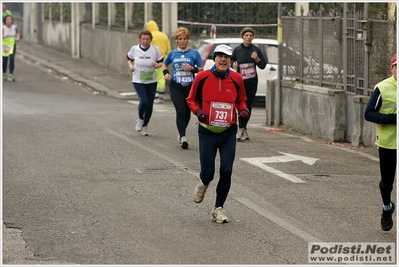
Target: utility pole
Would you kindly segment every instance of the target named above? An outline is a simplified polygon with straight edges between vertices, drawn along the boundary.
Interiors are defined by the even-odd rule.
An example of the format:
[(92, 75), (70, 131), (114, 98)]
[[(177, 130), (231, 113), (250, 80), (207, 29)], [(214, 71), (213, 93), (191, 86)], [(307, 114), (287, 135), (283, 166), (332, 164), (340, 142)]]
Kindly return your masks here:
[[(178, 26), (177, 20), (178, 14), (178, 6), (177, 2), (166, 2), (162, 3), (162, 31), (166, 34), (168, 35), (170, 40), (174, 40), (173, 37), (174, 33)], [(170, 43), (172, 44), (170, 45), (175, 46), (176, 45), (174, 41)]]
[(277, 89), (275, 93), (276, 98), (275, 96), (276, 101), (275, 106), (276, 107), (275, 112), (275, 126), (279, 126), (281, 122), (281, 92), (282, 84), (281, 86), (282, 80), (282, 65), (281, 61), (282, 55), (282, 48), (283, 44), (282, 37), (282, 4), (280, 1), (278, 4), (278, 20), (277, 24), (278, 36), (278, 68)]
[(72, 57), (75, 58), (80, 58), (80, 18), (79, 13), (80, 15), (80, 8), (79, 10), (80, 3), (76, 2), (71, 4), (71, 47)]

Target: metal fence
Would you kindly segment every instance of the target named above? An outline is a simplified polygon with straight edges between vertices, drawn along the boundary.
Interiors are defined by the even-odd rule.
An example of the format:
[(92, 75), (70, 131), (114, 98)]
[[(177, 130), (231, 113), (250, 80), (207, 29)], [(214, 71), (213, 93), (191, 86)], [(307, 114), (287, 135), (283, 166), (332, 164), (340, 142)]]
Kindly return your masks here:
[(313, 84), (321, 86), (331, 86), (336, 87), (343, 86), (343, 69), (342, 54), (343, 48), (339, 40), (335, 39), (333, 28), (333, 21), (327, 17), (282, 17), (283, 27), (283, 41), (284, 45), (282, 51), (282, 62), (283, 68), (282, 73), (285, 77), (289, 77), (296, 80), (301, 83)]
[(396, 51), (396, 31), (395, 22), (384, 20), (366, 20), (362, 13), (348, 11), (345, 16), (325, 17), (284, 16), (282, 20), (283, 24), (283, 39), (284, 45), (282, 57), (283, 69), (283, 75), (297, 81), (297, 82), (344, 89), (346, 92), (358, 95), (370, 95), (376, 83), (390, 76), (389, 66), (391, 57)]
[[(283, 32), (283, 52), (282, 57), (283, 75), (298, 82), (344, 89), (348, 93), (363, 95), (370, 95), (375, 84), (390, 75), (389, 68), (389, 62), (392, 54), (396, 53), (396, 22), (384, 20), (385, 16), (380, 16), (381, 20), (365, 20), (363, 13), (348, 10), (344, 10), (343, 15), (319, 12), (305, 16), (293, 16), (293, 12), (287, 12), (288, 16), (282, 16)], [(274, 16), (265, 16), (261, 14), (269, 14), (276, 9), (276, 3), (211, 3), (183, 3), (178, 3), (178, 26), (188, 27), (193, 36), (207, 38), (212, 25), (217, 25), (217, 37), (237, 37), (244, 26), (252, 26), (256, 32), (256, 37), (276, 39), (277, 25)], [(124, 28), (129, 29), (141, 29), (145, 26), (144, 15), (146, 11), (144, 2), (115, 3), (109, 2), (100, 2), (96, 3), (84, 3), (85, 12), (82, 23), (92, 23), (95, 17), (95, 25), (108, 27), (112, 29)], [(71, 22), (71, 3), (42, 3), (44, 19), (66, 22)], [(151, 4), (151, 11), (152, 17), (162, 29), (162, 2)], [(23, 11), (23, 3), (11, 3), (6, 4), (14, 12), (22, 17)]]

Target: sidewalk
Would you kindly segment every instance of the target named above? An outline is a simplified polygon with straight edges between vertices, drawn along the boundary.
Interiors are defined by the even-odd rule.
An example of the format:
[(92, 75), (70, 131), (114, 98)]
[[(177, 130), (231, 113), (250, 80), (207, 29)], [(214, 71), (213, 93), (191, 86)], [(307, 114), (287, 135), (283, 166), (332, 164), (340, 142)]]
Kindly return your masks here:
[[(134, 100), (138, 100), (132, 84), (131, 77), (128, 72), (124, 73), (119, 73), (101, 66), (82, 58), (76, 59), (65, 53), (37, 44), (26, 43), (22, 40), (17, 43), (17, 58), (30, 60), (41, 66), (49, 69), (76, 82), (82, 83), (95, 91), (103, 92), (113, 97), (121, 99)], [(16, 79), (18, 76), (18, 72), (16, 72)], [(121, 60), (125, 60), (123, 57)], [(127, 64), (126, 69), (128, 70)]]

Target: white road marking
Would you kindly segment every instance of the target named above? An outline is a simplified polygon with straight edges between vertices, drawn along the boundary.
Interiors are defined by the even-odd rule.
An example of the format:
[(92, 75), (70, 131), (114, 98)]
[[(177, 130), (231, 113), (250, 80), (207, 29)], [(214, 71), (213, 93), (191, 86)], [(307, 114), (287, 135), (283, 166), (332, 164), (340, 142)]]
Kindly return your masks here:
[[(233, 198), (242, 204), (256, 212), (273, 222), (306, 241), (311, 242), (320, 242), (318, 239), (300, 229), (274, 214), (260, 207), (254, 203), (245, 198), (237, 197), (238, 198)], [(169, 162), (177, 167), (182, 170), (194, 176), (199, 180), (199, 173), (187, 167), (182, 163), (159, 152), (145, 145), (135, 141), (128, 137), (113, 130), (108, 128), (104, 128), (105, 131), (127, 142), (144, 150), (153, 155), (161, 158)], [(142, 170), (134, 169), (139, 172)], [(309, 160), (305, 160), (306, 162)]]
[(119, 93), (119, 95), (124, 96), (128, 96), (137, 95), (136, 92), (122, 92), (124, 93)]
[[(129, 143), (140, 148), (140, 149), (144, 150), (153, 155), (163, 159), (174, 165), (178, 168), (186, 172), (195, 176), (199, 179), (199, 173), (194, 171), (194, 170), (189, 169), (185, 164), (171, 158), (166, 155), (159, 152), (145, 145), (138, 142), (133, 141), (132, 139), (117, 132), (113, 130), (108, 128), (104, 128), (105, 131)], [(137, 168), (136, 171), (138, 171)]]
[(306, 157), (293, 154), (278, 152), (285, 156), (263, 157), (245, 158), (241, 158), (241, 160), (245, 161), (269, 172), (294, 183), (306, 183), (301, 179), (273, 168), (264, 164), (269, 163), (282, 163), (294, 161), (301, 161), (306, 164), (313, 165), (318, 159), (314, 158)]
[(245, 198), (235, 198), (235, 200), (236, 200), (242, 204), (258, 213), (271, 221), (287, 230), (293, 234), (308, 242), (320, 242), (320, 240), (305, 232), (293, 225), (284, 220), (259, 206)]
[(139, 105), (139, 101), (137, 100), (128, 100), (127, 102), (134, 105)]

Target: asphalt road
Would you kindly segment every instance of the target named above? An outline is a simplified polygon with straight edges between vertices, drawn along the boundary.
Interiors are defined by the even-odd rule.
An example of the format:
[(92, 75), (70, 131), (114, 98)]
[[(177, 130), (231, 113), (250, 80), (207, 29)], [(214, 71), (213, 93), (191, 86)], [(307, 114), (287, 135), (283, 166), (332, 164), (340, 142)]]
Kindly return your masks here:
[(396, 215), (394, 230), (384, 233), (380, 228), (381, 201), (378, 188), (379, 172), (377, 153), (373, 148), (353, 148), (348, 144), (335, 144), (292, 131), (274, 132), (264, 126), (265, 112), (263, 108), (255, 108), (248, 128), (251, 140), (238, 143), (231, 190), (225, 208), (232, 222), (228, 224), (212, 223), (210, 212), (214, 203), (217, 172), (202, 204), (196, 204), (192, 199), (192, 193), (198, 181), (199, 169), (196, 119), (193, 115), (187, 133), (190, 149), (182, 150), (176, 140), (175, 113), (171, 103), (156, 105), (149, 127), (150, 136), (144, 137), (134, 130), (137, 116), (137, 102), (118, 99), (93, 91), (38, 67), (33, 62), (17, 60), (19, 77), (15, 83), (3, 82), (3, 223), (3, 264), (125, 264), (230, 264), (297, 265), (308, 264), (308, 242), (396, 242)]

